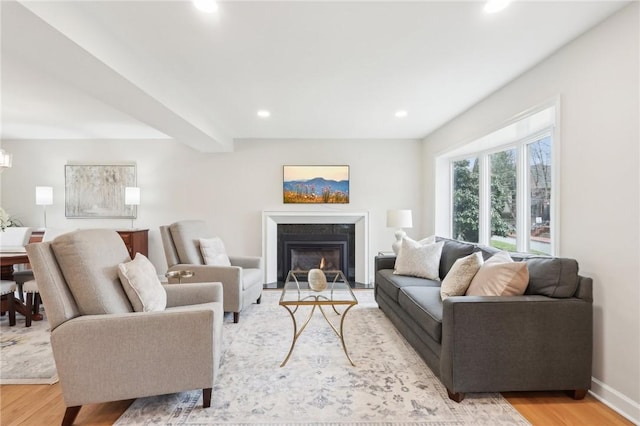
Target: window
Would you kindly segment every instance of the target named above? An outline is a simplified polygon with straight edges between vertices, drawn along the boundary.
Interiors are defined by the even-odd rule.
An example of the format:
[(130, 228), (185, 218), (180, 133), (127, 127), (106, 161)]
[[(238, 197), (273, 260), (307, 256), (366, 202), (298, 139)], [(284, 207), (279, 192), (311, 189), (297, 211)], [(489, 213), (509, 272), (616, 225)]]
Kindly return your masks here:
[[(554, 177), (554, 134), (556, 105), (538, 111), (518, 120), (488, 135), (440, 157), (441, 167), (449, 167), (448, 189), (443, 187), (443, 194), (449, 194), (449, 236), (456, 239), (489, 245), (503, 250), (547, 254), (554, 254), (555, 223), (554, 198), (557, 186)], [(442, 223), (442, 217), (437, 218), (437, 223)]]
[(454, 196), (452, 202), (453, 219), (452, 232), (456, 239), (473, 242), (478, 242), (479, 222), (479, 166), (477, 158), (471, 158), (453, 162), (453, 192)]

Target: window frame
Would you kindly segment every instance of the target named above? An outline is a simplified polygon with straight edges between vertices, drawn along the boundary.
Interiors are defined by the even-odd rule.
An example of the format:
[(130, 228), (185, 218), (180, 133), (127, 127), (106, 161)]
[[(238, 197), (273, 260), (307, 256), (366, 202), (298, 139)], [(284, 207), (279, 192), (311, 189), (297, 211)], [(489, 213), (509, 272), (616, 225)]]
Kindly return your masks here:
[[(491, 230), (491, 173), (490, 156), (498, 152), (516, 148), (516, 201), (517, 205), (516, 230), (516, 251), (526, 253), (530, 251), (531, 227), (531, 180), (529, 171), (530, 155), (530, 145), (546, 137), (551, 138), (551, 168), (550, 249), (549, 255), (557, 255), (559, 246), (560, 216), (559, 218), (560, 182), (559, 177), (560, 151), (559, 116), (560, 108), (559, 99), (547, 103), (517, 116), (487, 135), (497, 132), (509, 126), (528, 119), (537, 113), (549, 109), (553, 118), (549, 124), (531, 133), (485, 149), (467, 150), (462, 154), (450, 156), (444, 154), (437, 157), (436, 164), (437, 169), (444, 167), (448, 169), (445, 189), (442, 181), (436, 185), (437, 200), (442, 200), (446, 194), (448, 200), (447, 227), (443, 229), (443, 217), (436, 217), (436, 232), (446, 233), (448, 237), (453, 238), (453, 224), (454, 162), (477, 157), (479, 164), (479, 204), (478, 243), (490, 246)], [(461, 146), (463, 148), (481, 139), (481, 137)], [(443, 172), (436, 175), (444, 176)]]

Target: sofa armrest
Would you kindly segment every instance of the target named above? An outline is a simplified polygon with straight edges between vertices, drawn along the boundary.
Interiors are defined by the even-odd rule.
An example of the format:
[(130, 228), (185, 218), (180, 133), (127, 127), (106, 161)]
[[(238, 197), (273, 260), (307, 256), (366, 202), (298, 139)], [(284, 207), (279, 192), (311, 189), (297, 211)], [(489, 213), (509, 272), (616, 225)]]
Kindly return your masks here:
[(84, 405), (88, 403), (127, 399), (153, 395), (172, 393), (185, 390), (211, 388), (217, 368), (220, 342), (214, 340), (220, 337), (221, 324), (216, 326), (214, 307), (203, 305), (201, 309), (103, 315), (88, 315), (75, 318), (64, 323), (51, 332), (51, 342), (66, 406)]
[(395, 264), (396, 256), (394, 255), (379, 255), (375, 257), (375, 271), (381, 270), (384, 269), (393, 269), (395, 268)]
[(229, 256), (229, 259), (232, 266), (236, 266), (246, 268), (263, 269), (263, 261), (262, 257), (254, 256)]
[(443, 303), (442, 344), (440, 376), (447, 389), (453, 393), (496, 391), (589, 389), (591, 380), (592, 348), (592, 302), (576, 298), (558, 299), (542, 296), (522, 296), (500, 297), (478, 296), (460, 296), (447, 298)]
[(201, 283), (193, 283), (187, 286), (171, 284), (162, 285), (167, 293), (167, 307), (173, 307), (190, 305), (213, 302), (223, 302), (223, 288), (221, 283), (217, 282), (205, 282)]

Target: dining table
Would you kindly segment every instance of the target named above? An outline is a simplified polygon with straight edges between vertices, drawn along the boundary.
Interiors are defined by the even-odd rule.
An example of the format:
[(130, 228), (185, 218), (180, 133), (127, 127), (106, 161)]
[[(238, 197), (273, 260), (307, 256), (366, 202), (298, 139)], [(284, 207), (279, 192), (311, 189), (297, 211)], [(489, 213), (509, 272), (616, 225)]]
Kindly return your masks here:
[[(0, 269), (0, 279), (7, 280), (13, 281), (13, 265), (29, 264), (29, 259), (24, 247), (17, 247), (15, 248), (2, 248), (0, 251), (0, 258), (1, 264)], [(14, 297), (14, 305), (18, 313), (25, 315), (26, 313), (26, 306), (23, 301), (13, 296), (10, 295), (6, 297)], [(3, 298), (1, 301), (0, 312), (8, 312), (8, 304), (7, 299)], [(41, 313), (32, 314), (32, 320), (37, 321), (44, 319)]]

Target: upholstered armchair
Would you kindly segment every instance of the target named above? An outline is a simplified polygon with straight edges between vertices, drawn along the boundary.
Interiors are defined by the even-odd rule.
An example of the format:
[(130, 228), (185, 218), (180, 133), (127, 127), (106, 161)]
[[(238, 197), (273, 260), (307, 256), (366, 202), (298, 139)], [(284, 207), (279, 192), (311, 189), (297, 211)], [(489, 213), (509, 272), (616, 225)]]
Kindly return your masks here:
[[(186, 286), (162, 285), (151, 262), (139, 253), (131, 262), (126, 246), (115, 230), (77, 230), (60, 236), (51, 241), (27, 245), (27, 251), (40, 291), (51, 330), (51, 343), (66, 409), (62, 425), (72, 424), (82, 405), (179, 392), (203, 388), (203, 406), (209, 408), (214, 380), (219, 364), (221, 347), (223, 312), (222, 306), (223, 290), (220, 283), (199, 283)], [(144, 283), (154, 284), (152, 288)]]
[[(222, 266), (224, 262), (211, 262), (217, 264), (206, 264), (202, 252), (200, 244), (203, 239), (210, 240), (216, 238), (204, 221), (196, 220), (187, 220), (177, 222), (167, 226), (161, 226), (160, 231), (168, 267), (168, 272), (188, 270), (194, 272), (193, 277), (180, 279), (181, 283), (196, 281), (214, 281), (222, 283), (224, 290), (224, 312), (233, 312), (235, 324), (239, 319), (239, 314), (244, 308), (253, 303), (260, 303), (264, 281), (263, 262), (262, 257), (242, 256), (223, 256), (228, 259), (227, 266)], [(179, 281), (175, 278), (169, 278), (171, 284)]]

